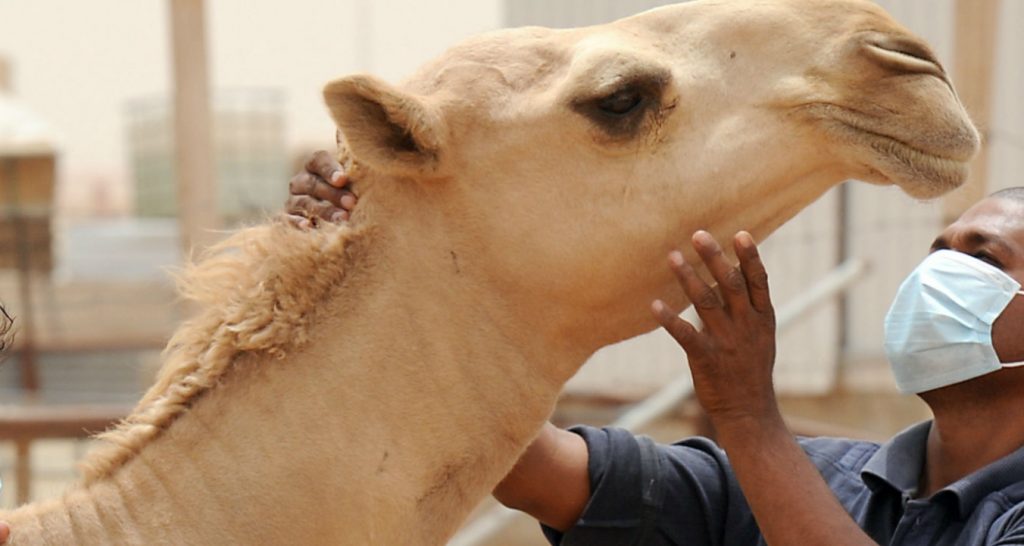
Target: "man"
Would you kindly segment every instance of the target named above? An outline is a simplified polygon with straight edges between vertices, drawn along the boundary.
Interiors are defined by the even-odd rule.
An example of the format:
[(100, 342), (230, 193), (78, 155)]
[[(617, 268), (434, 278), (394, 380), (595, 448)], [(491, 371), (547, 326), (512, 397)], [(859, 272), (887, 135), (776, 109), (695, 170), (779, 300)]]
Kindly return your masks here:
[[(652, 303), (652, 312), (688, 354), (697, 396), (716, 428), (721, 446), (697, 437), (666, 447), (621, 430), (581, 427), (566, 431), (547, 425), (494, 493), (501, 502), (538, 518), (552, 544), (728, 544), (819, 545), (862, 544), (1024, 544), (1024, 418), (1024, 369), (1001, 364), (1024, 361), (1024, 299), (1017, 297), (1024, 277), (1024, 187), (997, 193), (975, 205), (936, 239), (932, 254), (905, 281), (886, 320), (886, 347), (901, 389), (919, 394), (932, 409), (935, 420), (914, 426), (884, 445), (840, 439), (793, 439), (780, 417), (771, 378), (775, 349), (774, 317), (765, 273), (752, 238), (742, 231), (732, 240), (740, 266), (728, 264), (717, 242), (704, 231), (693, 235), (692, 244), (718, 284), (717, 293), (701, 280), (676, 251), (668, 261), (706, 327), (699, 332), (661, 302)], [(292, 181), (288, 208), (293, 222), (302, 227), (346, 217), (356, 203), (340, 167), (327, 153), (318, 153)]]

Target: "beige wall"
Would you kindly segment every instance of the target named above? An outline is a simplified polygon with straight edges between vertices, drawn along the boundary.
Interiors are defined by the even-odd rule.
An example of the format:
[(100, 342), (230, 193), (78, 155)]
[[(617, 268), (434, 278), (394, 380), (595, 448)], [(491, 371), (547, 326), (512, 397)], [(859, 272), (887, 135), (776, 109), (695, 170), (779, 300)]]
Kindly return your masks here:
[[(0, 54), (12, 60), (15, 92), (62, 135), (62, 160), (59, 171), (60, 200), (65, 209), (89, 209), (91, 202), (104, 196), (128, 203), (123, 107), (127, 98), (170, 93), (170, 64), (165, 0), (13, 0), (0, 3)], [(292, 148), (333, 146), (333, 128), (321, 104), (320, 89), (328, 79), (363, 69), (395, 80), (463, 37), (499, 26), (500, 8), (498, 0), (446, 0), (445, 4), (410, 0), (294, 0), (288, 1), (214, 0), (207, 3), (212, 84), (216, 87), (253, 86), (282, 88), (287, 95), (288, 143)]]

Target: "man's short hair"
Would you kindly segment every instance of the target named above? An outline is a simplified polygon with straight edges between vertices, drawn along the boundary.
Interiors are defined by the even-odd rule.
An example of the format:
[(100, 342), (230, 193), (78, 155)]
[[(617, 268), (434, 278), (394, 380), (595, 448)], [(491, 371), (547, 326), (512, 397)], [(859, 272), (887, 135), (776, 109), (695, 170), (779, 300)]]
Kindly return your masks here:
[(1011, 187), (996, 191), (988, 197), (1013, 200), (1024, 203), (1024, 187), (1019, 186), (1017, 187)]

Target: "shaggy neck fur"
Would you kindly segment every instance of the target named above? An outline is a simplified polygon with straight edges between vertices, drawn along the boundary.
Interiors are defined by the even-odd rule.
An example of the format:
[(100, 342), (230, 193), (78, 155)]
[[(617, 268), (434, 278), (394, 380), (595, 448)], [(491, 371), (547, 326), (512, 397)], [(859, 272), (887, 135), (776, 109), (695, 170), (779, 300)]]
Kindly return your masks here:
[(388, 214), (391, 206), (367, 191), (354, 224), (369, 228), (328, 227), (304, 232), (280, 223), (242, 231), (183, 276), (183, 292), (206, 307), (171, 340), (158, 382), (124, 423), (102, 436), (105, 445), (84, 461), (85, 481), (59, 501), (28, 507), (4, 516), (16, 529), (11, 544), (86, 544), (235, 543), (240, 536), (259, 537), (259, 542), (304, 543), (403, 544), (441, 544), (508, 470), (550, 412), (564, 375), (536, 370), (577, 368), (585, 356), (564, 354), (518, 336), (501, 301), (489, 301), (469, 262), (456, 268), (449, 253), (424, 242), (438, 236), (417, 237), (431, 228)]

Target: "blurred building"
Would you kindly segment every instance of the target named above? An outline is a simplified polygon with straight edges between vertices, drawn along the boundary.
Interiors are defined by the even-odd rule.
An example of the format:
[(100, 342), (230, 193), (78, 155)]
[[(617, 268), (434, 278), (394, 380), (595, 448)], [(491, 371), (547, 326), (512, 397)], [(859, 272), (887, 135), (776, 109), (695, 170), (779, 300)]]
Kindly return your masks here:
[[(218, 188), (217, 202), (223, 226), (260, 219), (269, 213), (279, 210), (284, 199), (283, 186), (288, 179), (290, 167), (286, 144), (284, 98), (282, 90), (274, 88), (241, 88), (216, 91), (212, 106), (214, 155)], [(130, 99), (125, 110), (127, 145), (135, 195), (135, 214), (140, 217), (176, 217), (177, 211), (173, 112), (169, 98)]]
[(16, 99), (11, 91), (11, 73), (7, 62), (0, 57), (0, 269), (24, 268), (39, 271), (50, 271), (53, 266), (51, 219), (54, 207), (56, 156), (55, 138), (48, 124), (27, 106)]
[(562, 28), (600, 24), (638, 13), (656, 7), (676, 3), (669, 0), (502, 0), (503, 10), (504, 26), (511, 27), (534, 25)]

